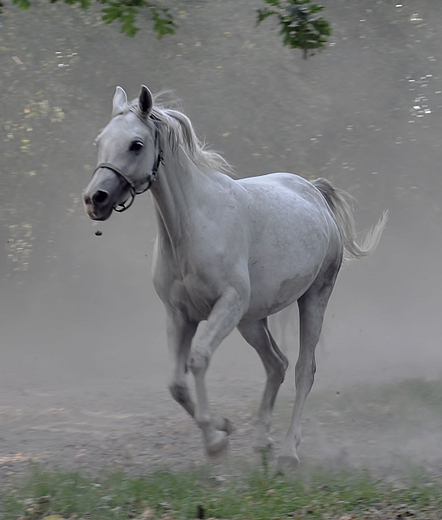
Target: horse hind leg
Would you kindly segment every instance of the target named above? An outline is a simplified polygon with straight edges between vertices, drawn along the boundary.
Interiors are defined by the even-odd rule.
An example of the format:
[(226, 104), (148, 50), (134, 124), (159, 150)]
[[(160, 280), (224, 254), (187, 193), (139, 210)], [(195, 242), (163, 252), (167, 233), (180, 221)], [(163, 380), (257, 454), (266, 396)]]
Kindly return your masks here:
[(255, 449), (260, 451), (263, 449), (268, 450), (273, 447), (273, 442), (270, 436), (270, 432), (273, 407), (280, 387), (284, 379), (286, 370), (288, 366), (288, 361), (284, 354), (280, 351), (269, 330), (267, 324), (267, 319), (263, 319), (255, 322), (242, 322), (238, 325), (238, 329), (244, 338), (258, 353), (263, 363), (267, 377), (264, 391), (258, 414), (255, 444)]
[(339, 268), (338, 266), (331, 276), (328, 270), (328, 276), (319, 277), (309, 289), (298, 301), (300, 321), (300, 347), (298, 360), (295, 369), (295, 380), (296, 394), (290, 427), (286, 435), (281, 453), (278, 459), (277, 465), (278, 469), (287, 466), (294, 468), (299, 464), (297, 449), (301, 441), (301, 417), (306, 399), (312, 387), (316, 370), (315, 349), (319, 340), (326, 308)]

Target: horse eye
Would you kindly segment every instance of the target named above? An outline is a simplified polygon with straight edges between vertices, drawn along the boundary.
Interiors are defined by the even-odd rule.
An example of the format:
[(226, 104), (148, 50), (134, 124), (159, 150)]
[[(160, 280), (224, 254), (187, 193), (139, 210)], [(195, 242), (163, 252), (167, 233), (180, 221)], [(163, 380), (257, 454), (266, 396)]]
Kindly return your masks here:
[(133, 141), (130, 146), (129, 150), (133, 152), (139, 152), (143, 147), (144, 146), (142, 142), (140, 141)]

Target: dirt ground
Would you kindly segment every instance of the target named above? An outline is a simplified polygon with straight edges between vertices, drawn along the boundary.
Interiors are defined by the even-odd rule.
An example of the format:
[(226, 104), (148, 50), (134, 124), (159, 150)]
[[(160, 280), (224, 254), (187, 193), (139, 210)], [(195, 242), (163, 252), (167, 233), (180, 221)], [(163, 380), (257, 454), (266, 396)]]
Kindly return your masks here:
[[(231, 419), (236, 429), (231, 436), (228, 456), (220, 461), (208, 463), (204, 454), (199, 430), (193, 422), (169, 396), (166, 386), (153, 385), (138, 378), (85, 380), (78, 384), (53, 380), (30, 385), (4, 380), (1, 386), (0, 415), (0, 479), (26, 473), (35, 464), (50, 468), (57, 467), (77, 469), (89, 475), (96, 475), (104, 469), (122, 468), (130, 474), (145, 474), (157, 469), (183, 470), (208, 465), (217, 474), (225, 474), (255, 463), (251, 442), (253, 435), (253, 422), (261, 386), (256, 380), (249, 381), (215, 376), (211, 380), (209, 388), (215, 408)], [(311, 467), (339, 467), (364, 468), (388, 478), (397, 479), (415, 469), (442, 477), (442, 428), (440, 384), (428, 394), (432, 384), (414, 380), (375, 391), (367, 387), (349, 388), (342, 392), (316, 391), (310, 396), (303, 420), (303, 442), (300, 449), (301, 470)], [(292, 394), (289, 381), (282, 390), (276, 406), (273, 434), (277, 453), (290, 417)], [(415, 396), (422, 390), (422, 400), (410, 396)]]

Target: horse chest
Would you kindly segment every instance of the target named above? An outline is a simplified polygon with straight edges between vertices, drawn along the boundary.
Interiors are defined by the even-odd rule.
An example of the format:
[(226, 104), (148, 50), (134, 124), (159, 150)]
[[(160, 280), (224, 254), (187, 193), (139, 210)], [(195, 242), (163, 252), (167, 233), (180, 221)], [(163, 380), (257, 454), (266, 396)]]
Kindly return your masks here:
[(195, 261), (194, 257), (183, 254), (177, 257), (169, 251), (167, 255), (160, 254), (154, 259), (153, 279), (156, 290), (163, 303), (187, 315), (193, 320), (198, 321), (206, 319), (222, 291), (221, 281), (223, 277), (216, 276), (225, 268), (213, 258), (211, 262)]

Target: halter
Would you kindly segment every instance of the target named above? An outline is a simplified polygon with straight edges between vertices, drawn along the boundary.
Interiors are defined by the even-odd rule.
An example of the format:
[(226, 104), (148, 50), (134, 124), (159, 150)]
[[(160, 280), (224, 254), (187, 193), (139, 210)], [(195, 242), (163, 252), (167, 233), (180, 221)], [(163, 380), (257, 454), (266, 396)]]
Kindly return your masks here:
[[(137, 187), (133, 181), (125, 175), (121, 169), (111, 163), (105, 162), (99, 164), (94, 171), (94, 175), (98, 169), (105, 168), (111, 170), (118, 176), (122, 177), (126, 182), (128, 184), (131, 198), (130, 202), (126, 206), (126, 201), (114, 207), (114, 211), (118, 212), (122, 212), (128, 209), (134, 203), (135, 196), (143, 193), (149, 190), (157, 178), (158, 171), (160, 164), (164, 164), (163, 150), (162, 149), (159, 142), (159, 133), (158, 126), (155, 120), (151, 117), (155, 127), (155, 132), (154, 141), (157, 158), (151, 172), (146, 174), (146, 180), (140, 184), (148, 183), (144, 189), (137, 191)], [(138, 112), (135, 108), (130, 107), (130, 111), (134, 113), (146, 126), (148, 126), (146, 121)]]

